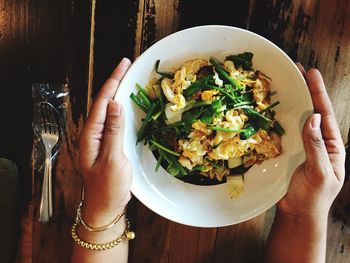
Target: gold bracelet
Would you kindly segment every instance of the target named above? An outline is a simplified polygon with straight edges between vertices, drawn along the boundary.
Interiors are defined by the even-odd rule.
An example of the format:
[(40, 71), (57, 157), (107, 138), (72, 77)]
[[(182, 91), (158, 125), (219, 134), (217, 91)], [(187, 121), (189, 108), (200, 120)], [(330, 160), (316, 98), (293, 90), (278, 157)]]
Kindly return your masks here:
[(110, 228), (114, 225), (119, 222), (120, 218), (126, 213), (126, 206), (124, 209), (122, 213), (116, 216), (116, 218), (111, 222), (101, 227), (93, 227), (87, 224), (83, 219), (81, 215), (82, 201), (81, 201), (77, 210), (77, 217), (86, 230), (87, 230), (90, 232), (99, 232), (104, 231)]
[(130, 224), (129, 220), (125, 217), (126, 227), (122, 235), (119, 237), (109, 242), (98, 244), (92, 243), (84, 240), (79, 237), (76, 232), (76, 228), (81, 222), (77, 217), (75, 222), (72, 227), (71, 231), (71, 235), (73, 239), (76, 243), (82, 247), (92, 250), (96, 250), (101, 251), (113, 248), (119, 244), (124, 240), (131, 240), (135, 238), (135, 233), (132, 231), (130, 231)]

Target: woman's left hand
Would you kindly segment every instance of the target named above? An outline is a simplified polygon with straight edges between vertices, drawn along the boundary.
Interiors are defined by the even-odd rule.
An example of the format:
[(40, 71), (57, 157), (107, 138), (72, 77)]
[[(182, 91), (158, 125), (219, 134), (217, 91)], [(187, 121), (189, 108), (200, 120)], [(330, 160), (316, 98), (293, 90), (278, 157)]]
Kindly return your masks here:
[(93, 226), (100, 226), (112, 221), (116, 216), (122, 212), (131, 197), (130, 190), (132, 178), (132, 168), (123, 151), (124, 113), (122, 106), (119, 102), (112, 101), (121, 80), (130, 66), (130, 60), (124, 58), (116, 68), (100, 90), (94, 101), (81, 134), (79, 147), (80, 157), (79, 161), (84, 188), (84, 202), (82, 210), (83, 217), (85, 221)]

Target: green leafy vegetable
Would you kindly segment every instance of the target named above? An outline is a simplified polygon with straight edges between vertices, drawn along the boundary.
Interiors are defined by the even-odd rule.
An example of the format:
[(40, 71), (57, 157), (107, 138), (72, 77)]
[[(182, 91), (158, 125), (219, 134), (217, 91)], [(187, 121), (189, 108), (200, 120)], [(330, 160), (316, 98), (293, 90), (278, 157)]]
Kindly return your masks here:
[(157, 161), (157, 163), (155, 169), (156, 173), (158, 171), (161, 163), (163, 159), (162, 155), (161, 157), (160, 155)]
[(162, 145), (154, 140), (150, 139), (150, 142), (156, 146), (160, 149), (169, 153), (176, 156), (180, 156), (180, 154)]
[(250, 124), (252, 124), (256, 130), (261, 129), (268, 131), (270, 130), (270, 125), (272, 122), (271, 120), (265, 117), (254, 109), (244, 109), (245, 112), (250, 119)]
[(249, 138), (255, 134), (256, 134), (257, 130), (255, 128), (252, 124), (249, 123), (245, 125), (244, 130), (241, 134), (240, 132), (240, 138), (244, 140), (248, 139)]
[(147, 94), (141, 87), (142, 86), (139, 86), (140, 90), (139, 88), (138, 96), (142, 99), (144, 105), (148, 108), (152, 107), (151, 106), (151, 102)]
[(231, 101), (235, 103), (239, 102), (237, 100), (237, 98), (236, 98), (232, 95), (223, 89), (219, 87), (211, 85), (206, 85), (206, 88), (214, 89), (218, 91), (223, 94), (231, 100), (233, 100)]
[(243, 90), (243, 87), (233, 78), (222, 68), (216, 60), (217, 59), (211, 58), (209, 61), (214, 67), (217, 72), (222, 76), (233, 86), (237, 89), (239, 90)]
[(275, 120), (272, 128), (279, 136), (281, 136), (285, 134), (285, 130), (284, 129), (280, 124), (279, 122)]
[[(158, 171), (161, 165), (169, 173), (187, 182), (202, 181), (206, 180), (220, 182), (230, 179), (228, 175), (244, 174), (254, 162), (254, 154), (260, 161), (257, 147), (248, 148), (240, 158), (229, 153), (229, 160), (217, 159), (226, 146), (226, 142), (230, 142), (231, 137), (247, 140), (261, 130), (272, 131), (281, 136), (285, 134), (285, 130), (275, 119), (275, 110), (271, 110), (281, 102), (277, 101), (260, 111), (253, 92), (254, 82), (259, 76), (252, 68), (253, 53), (245, 52), (240, 54), (227, 56), (227, 59), (233, 62), (239, 73), (233, 77), (223, 64), (213, 57), (209, 58), (209, 63), (198, 70), (195, 76), (184, 76), (187, 85), (177, 83), (171, 87), (175, 100), (166, 98), (160, 86), (164, 77), (173, 79), (175, 74), (171, 72), (164, 72), (159, 70), (160, 59), (155, 62), (155, 71), (160, 75), (153, 89), (154, 93), (150, 94), (136, 82), (137, 94), (131, 93), (130, 97), (139, 108), (146, 113), (137, 135), (137, 143), (143, 140), (158, 160), (154, 171)], [(219, 83), (214, 77), (213, 73), (218, 74), (223, 83)], [(242, 124), (238, 128), (235, 124), (236, 120)], [(192, 124), (197, 121), (203, 122), (195, 126)], [(237, 144), (244, 143), (250, 143), (232, 140)], [(179, 106), (179, 110), (175, 111), (173, 105)], [(212, 96), (202, 96), (204, 92)], [(219, 92), (205, 92), (214, 90)], [(230, 135), (224, 133), (236, 133)], [(218, 147), (223, 143), (223, 147)], [(204, 173), (208, 177), (203, 177)], [(203, 156), (200, 152), (204, 152)]]
[(204, 88), (204, 86), (208, 84), (210, 79), (214, 78), (213, 77), (213, 75), (210, 75), (200, 80), (194, 82), (188, 87), (183, 92), (183, 94), (186, 99), (190, 97), (195, 93), (200, 90)]
[(237, 133), (241, 133), (246, 131), (243, 129), (237, 129), (239, 130), (235, 129), (226, 128), (215, 126), (207, 126), (206, 128), (211, 130), (220, 131), (226, 132)]
[(253, 53), (249, 52), (245, 52), (243, 53), (239, 53), (241, 54), (227, 56), (226, 59), (232, 61), (237, 68), (241, 67), (245, 70), (251, 70), (252, 68), (252, 63)]
[(262, 113), (263, 113), (270, 110), (274, 107), (280, 104), (280, 103), (281, 102), (277, 101), (273, 103), (264, 109), (259, 112)]
[(157, 107), (157, 103), (153, 103), (148, 111), (146, 116), (142, 123), (141, 127), (138, 132), (137, 135), (137, 143), (143, 140), (143, 136), (147, 127), (149, 126), (150, 122), (151, 119)]
[(170, 164), (167, 168), (167, 171), (173, 176), (177, 176), (179, 174), (179, 170), (176, 164), (174, 163)]
[(145, 105), (144, 104), (143, 100), (138, 96), (133, 93), (132, 94), (131, 92), (130, 97), (138, 107), (146, 113), (147, 113), (148, 109), (149, 108)]

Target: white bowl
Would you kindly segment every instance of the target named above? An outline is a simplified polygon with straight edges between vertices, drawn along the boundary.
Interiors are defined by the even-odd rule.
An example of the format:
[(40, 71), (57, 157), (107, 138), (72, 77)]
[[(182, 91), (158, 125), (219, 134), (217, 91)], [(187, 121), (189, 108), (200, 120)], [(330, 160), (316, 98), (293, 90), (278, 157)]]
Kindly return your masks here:
[[(123, 103), (126, 114), (124, 150), (133, 166), (133, 180), (131, 190), (134, 196), (156, 213), (168, 219), (182, 224), (199, 227), (219, 227), (235, 224), (252, 218), (264, 212), (273, 206), (285, 195), (291, 176), (296, 168), (305, 158), (301, 137), (301, 130), (306, 118), (313, 110), (312, 101), (305, 80), (291, 59), (278, 47), (268, 40), (252, 32), (238, 28), (226, 26), (211, 25), (190, 28), (177, 32), (162, 39), (153, 45), (137, 58), (123, 79), (115, 98)], [(254, 69), (261, 71), (272, 78), (271, 91), (278, 91), (273, 100), (279, 100), (280, 104), (276, 108), (276, 118), (286, 130), (286, 134), (282, 138), (283, 153), (275, 158), (264, 162), (260, 165), (255, 165), (245, 174), (244, 187), (244, 192), (236, 199), (229, 198), (226, 184), (210, 186), (202, 186), (190, 184), (173, 177), (161, 168), (155, 173), (156, 160), (151, 151), (142, 143), (136, 144), (136, 134), (141, 124), (141, 119), (145, 115), (134, 104), (129, 97), (131, 92), (136, 93), (135, 83), (139, 83), (144, 87), (152, 77), (159, 77), (154, 70), (155, 61), (160, 59), (160, 70), (165, 71), (173, 71), (186, 60), (200, 57), (207, 58), (213, 56), (222, 61), (226, 55), (235, 54), (246, 51), (254, 53), (253, 62)]]

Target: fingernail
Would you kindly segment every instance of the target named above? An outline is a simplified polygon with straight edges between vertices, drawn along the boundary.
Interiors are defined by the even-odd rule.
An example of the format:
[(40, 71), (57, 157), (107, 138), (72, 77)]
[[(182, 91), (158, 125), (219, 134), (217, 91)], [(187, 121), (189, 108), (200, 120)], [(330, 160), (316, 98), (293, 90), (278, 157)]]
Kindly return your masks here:
[(315, 113), (315, 115), (314, 113), (311, 121), (311, 125), (313, 129), (318, 129), (320, 128), (321, 120), (321, 115), (317, 113)]
[(110, 114), (116, 116), (120, 116), (121, 114), (122, 108), (120, 104), (121, 103), (119, 103), (115, 101), (111, 101), (109, 105)]
[(130, 66), (128, 65), (132, 63), (130, 61), (127, 57), (123, 57), (123, 58), (120, 63), (121, 64), (126, 66)]
[(128, 62), (128, 64), (130, 60), (126, 57), (123, 57), (121, 61), (125, 63)]

